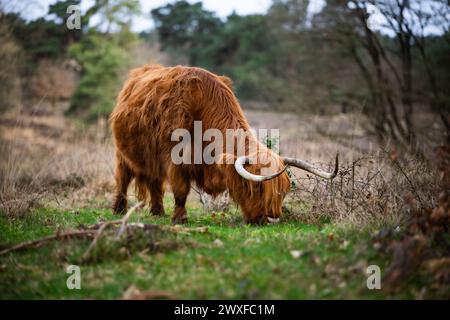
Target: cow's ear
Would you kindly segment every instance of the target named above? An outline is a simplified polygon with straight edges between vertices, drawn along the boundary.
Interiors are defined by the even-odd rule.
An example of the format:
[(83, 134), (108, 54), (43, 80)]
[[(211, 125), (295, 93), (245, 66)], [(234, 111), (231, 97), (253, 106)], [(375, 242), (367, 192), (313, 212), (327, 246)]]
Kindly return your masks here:
[(234, 90), (233, 86), (233, 82), (230, 77), (224, 76), (219, 76), (220, 79), (232, 90)]

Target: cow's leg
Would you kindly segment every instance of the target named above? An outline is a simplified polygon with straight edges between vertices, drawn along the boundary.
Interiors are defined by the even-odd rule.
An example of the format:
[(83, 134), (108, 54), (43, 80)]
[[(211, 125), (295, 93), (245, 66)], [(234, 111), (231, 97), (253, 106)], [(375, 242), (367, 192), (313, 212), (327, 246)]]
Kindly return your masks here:
[(116, 167), (115, 172), (116, 188), (113, 207), (113, 212), (117, 214), (122, 214), (126, 212), (127, 208), (127, 190), (130, 183), (133, 177), (133, 174), (131, 170), (126, 164), (120, 155), (117, 154), (116, 159)]
[(164, 215), (165, 213), (163, 205), (163, 198), (164, 194), (163, 181), (159, 180), (154, 181), (156, 180), (151, 181), (151, 179), (148, 183), (148, 188), (150, 192), (151, 196), (151, 207), (150, 212), (155, 215)]
[(182, 224), (187, 223), (187, 212), (185, 206), (187, 197), (190, 190), (190, 188), (189, 183), (187, 187), (179, 188), (178, 187), (173, 190), (174, 194), (175, 203), (175, 207), (174, 212), (172, 218), (172, 223), (175, 224)]
[(190, 191), (190, 182), (189, 178), (185, 176), (184, 171), (175, 169), (171, 171), (169, 177), (172, 190), (174, 195), (175, 205), (174, 212), (172, 218), (172, 224), (182, 224), (187, 223), (187, 212), (185, 206), (187, 197)]

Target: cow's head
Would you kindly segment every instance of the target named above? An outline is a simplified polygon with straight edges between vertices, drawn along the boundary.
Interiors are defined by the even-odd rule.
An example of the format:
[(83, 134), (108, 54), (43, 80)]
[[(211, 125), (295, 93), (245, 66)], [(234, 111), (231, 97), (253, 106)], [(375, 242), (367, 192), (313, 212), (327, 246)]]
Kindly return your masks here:
[(324, 172), (316, 168), (310, 164), (302, 160), (285, 157), (281, 157), (269, 150), (265, 150), (253, 155), (238, 157), (228, 154), (223, 155), (225, 160), (221, 166), (231, 196), (240, 206), (247, 222), (254, 223), (262, 223), (267, 222), (271, 223), (279, 221), (282, 211), (282, 203), (286, 195), (290, 189), (290, 180), (285, 168), (290, 165), (307, 171), (325, 179), (332, 179), (337, 175), (338, 169), (338, 156), (336, 155), (335, 169), (333, 173)]

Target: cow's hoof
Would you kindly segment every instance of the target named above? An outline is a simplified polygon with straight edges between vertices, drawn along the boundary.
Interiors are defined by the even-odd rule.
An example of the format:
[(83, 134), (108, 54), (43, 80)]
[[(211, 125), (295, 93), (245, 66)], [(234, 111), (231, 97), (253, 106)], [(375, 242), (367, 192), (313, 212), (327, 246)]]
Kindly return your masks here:
[(123, 215), (126, 213), (127, 209), (127, 200), (125, 199), (119, 199), (118, 201), (117, 199), (113, 206), (113, 213), (119, 215)]
[(172, 217), (172, 224), (183, 224), (187, 223), (188, 219), (187, 218), (187, 212), (185, 208), (177, 207), (174, 212), (173, 216)]
[(161, 206), (155, 206), (150, 209), (150, 213), (153, 215), (159, 216), (163, 216), (165, 215), (165, 211), (163, 207)]
[(180, 224), (185, 224), (189, 221), (188, 220), (186, 215), (182, 216), (178, 216), (172, 217), (172, 223), (173, 225)]

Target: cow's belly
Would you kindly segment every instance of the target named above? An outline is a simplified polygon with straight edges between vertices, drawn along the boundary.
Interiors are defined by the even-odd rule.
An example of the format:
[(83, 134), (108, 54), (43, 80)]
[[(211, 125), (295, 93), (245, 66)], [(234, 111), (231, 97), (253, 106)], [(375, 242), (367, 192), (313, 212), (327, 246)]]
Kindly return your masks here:
[(226, 184), (222, 172), (214, 165), (210, 165), (204, 166), (196, 169), (196, 171), (203, 171), (199, 175), (198, 172), (193, 176), (193, 180), (196, 182), (197, 186), (207, 193), (213, 196), (216, 196), (222, 193), (226, 190)]

